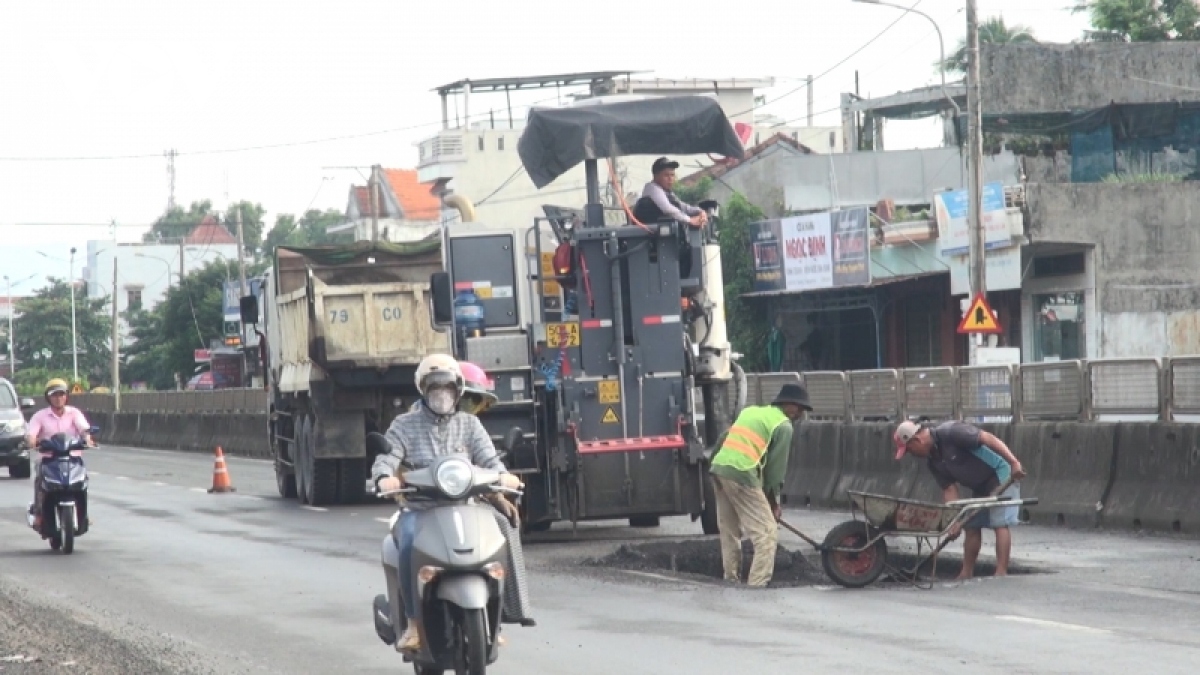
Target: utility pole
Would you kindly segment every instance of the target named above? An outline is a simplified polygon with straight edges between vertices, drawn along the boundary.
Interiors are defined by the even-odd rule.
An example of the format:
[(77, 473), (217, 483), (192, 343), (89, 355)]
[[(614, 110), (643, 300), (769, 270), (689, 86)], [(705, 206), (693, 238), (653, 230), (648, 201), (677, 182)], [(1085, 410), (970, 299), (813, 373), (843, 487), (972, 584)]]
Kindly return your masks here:
[(74, 272), (74, 256), (77, 248), (73, 247), (70, 250), (70, 277), (69, 281), (70, 285), (71, 301), (72, 337), (73, 379), (72, 387), (78, 384), (79, 380), (78, 375), (78, 353), (77, 336), (76, 313), (75, 285)]
[[(977, 294), (986, 298), (986, 273), (985, 240), (982, 221), (983, 157), (980, 47), (976, 0), (966, 0), (968, 71), (969, 159), (968, 163), (969, 181), (968, 225), (969, 235), (969, 274), (972, 300)], [(971, 364), (976, 362), (975, 351), (981, 336), (974, 335), (970, 344)]]
[(8, 348), (9, 370), (9, 378), (15, 381), (16, 369), (16, 359), (14, 333), (14, 324), (15, 304), (14, 306), (11, 290), (12, 283), (9, 275), (3, 275), (7, 288), (8, 314), (8, 332), (7, 336)]
[(176, 174), (174, 161), (178, 154), (175, 149), (171, 149), (163, 153), (167, 160), (167, 170), (169, 185), (169, 190), (167, 210), (169, 212), (176, 207), (175, 196)]
[(114, 255), (113, 264), (114, 262), (112, 293), (111, 297), (112, 301), (111, 351), (112, 387), (115, 410), (120, 412), (120, 392), (119, 359), (120, 344), (119, 339), (118, 306), (118, 258)]
[[(240, 204), (236, 209), (237, 252), (240, 287), (240, 298), (248, 295), (244, 261), (244, 237), (242, 211)], [(248, 365), (247, 360), (246, 335), (245, 324), (239, 320), (239, 350), (241, 354), (241, 367), (243, 386)]]
[(185, 238), (180, 238), (179, 243), (179, 279), (180, 291), (183, 292), (184, 280), (184, 268), (185, 260), (184, 256), (185, 252)]
[(378, 165), (373, 165), (371, 169), (371, 174), (369, 182), (370, 200), (372, 223), (371, 241), (378, 241), (379, 236), (378, 219), (379, 202), (378, 196)]

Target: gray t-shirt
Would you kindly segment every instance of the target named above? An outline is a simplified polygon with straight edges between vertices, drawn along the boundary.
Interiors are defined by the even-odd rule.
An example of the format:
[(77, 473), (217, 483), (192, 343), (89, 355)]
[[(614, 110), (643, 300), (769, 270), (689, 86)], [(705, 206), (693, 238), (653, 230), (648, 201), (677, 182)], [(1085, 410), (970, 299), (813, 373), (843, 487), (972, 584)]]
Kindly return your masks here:
[(959, 421), (949, 421), (930, 430), (934, 446), (928, 459), (928, 466), (939, 486), (944, 489), (956, 483), (966, 486), (976, 495), (986, 495), (1008, 479), (1011, 469), (1005, 460), (981, 443), (981, 430), (970, 424)]

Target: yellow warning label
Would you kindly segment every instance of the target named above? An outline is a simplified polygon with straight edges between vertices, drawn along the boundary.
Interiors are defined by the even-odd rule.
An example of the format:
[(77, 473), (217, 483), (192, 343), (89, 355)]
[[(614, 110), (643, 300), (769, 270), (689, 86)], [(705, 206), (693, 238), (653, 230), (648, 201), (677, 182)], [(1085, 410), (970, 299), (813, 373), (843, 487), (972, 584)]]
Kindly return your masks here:
[(607, 408), (605, 413), (601, 420), (602, 423), (607, 424), (615, 424), (619, 423), (619, 419), (612, 407)]
[(619, 382), (614, 379), (609, 381), (600, 381), (598, 389), (600, 404), (614, 404), (620, 402), (620, 389)]
[[(553, 265), (553, 253), (541, 253), (541, 273), (544, 278), (556, 276)], [(543, 295), (558, 295), (560, 291), (560, 287), (557, 281), (547, 281), (542, 284)]]

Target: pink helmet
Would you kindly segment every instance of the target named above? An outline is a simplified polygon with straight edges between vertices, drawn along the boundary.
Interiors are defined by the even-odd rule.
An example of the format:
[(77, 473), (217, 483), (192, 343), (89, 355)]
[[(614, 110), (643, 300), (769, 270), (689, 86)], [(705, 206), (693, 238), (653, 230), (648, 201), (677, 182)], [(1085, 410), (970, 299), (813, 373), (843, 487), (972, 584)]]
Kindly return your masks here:
[(489, 390), (494, 387), (494, 383), (482, 368), (470, 362), (460, 361), (459, 365), (465, 384), (463, 395), (460, 400), (459, 409), (470, 414), (477, 414), (485, 411), (498, 401), (498, 397)]

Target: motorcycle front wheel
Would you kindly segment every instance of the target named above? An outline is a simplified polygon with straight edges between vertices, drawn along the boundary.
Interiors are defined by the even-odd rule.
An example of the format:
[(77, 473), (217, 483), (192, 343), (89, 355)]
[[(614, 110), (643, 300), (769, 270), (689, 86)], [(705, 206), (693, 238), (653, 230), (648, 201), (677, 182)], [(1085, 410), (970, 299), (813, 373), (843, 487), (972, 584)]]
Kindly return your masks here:
[(64, 555), (68, 555), (72, 553), (74, 548), (75, 534), (73, 508), (69, 506), (60, 506), (58, 510), (58, 524), (60, 529), (62, 546), (61, 550)]
[(461, 651), (455, 675), (486, 675), (488, 648), (487, 637), (485, 628), (486, 624), (483, 609), (466, 609), (461, 611), (461, 622), (459, 626)]

